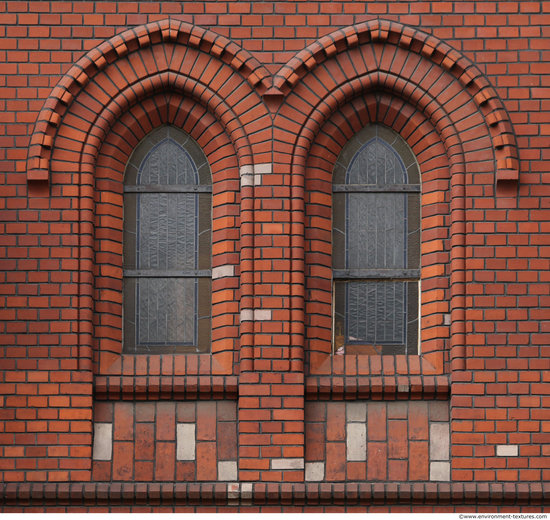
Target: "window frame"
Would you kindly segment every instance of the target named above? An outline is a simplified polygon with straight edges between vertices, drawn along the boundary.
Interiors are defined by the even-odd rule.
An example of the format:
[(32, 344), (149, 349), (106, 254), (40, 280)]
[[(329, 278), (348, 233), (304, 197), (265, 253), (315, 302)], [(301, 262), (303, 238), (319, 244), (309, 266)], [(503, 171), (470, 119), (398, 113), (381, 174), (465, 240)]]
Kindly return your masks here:
[[(123, 238), (123, 250), (122, 355), (211, 354), (212, 326), (212, 172), (204, 151), (188, 133), (173, 125), (162, 125), (149, 133), (138, 143), (127, 162), (124, 172), (123, 191), (124, 200), (123, 237), (127, 236), (127, 197), (136, 194), (135, 210), (137, 214), (140, 194), (183, 194), (190, 193), (196, 195), (196, 217), (203, 225), (207, 219), (207, 228), (201, 232), (200, 223), (196, 231), (196, 265), (200, 262), (204, 264), (204, 259), (200, 258), (202, 246), (200, 235), (206, 231), (210, 234), (206, 246), (206, 252), (209, 269), (199, 268), (205, 266), (197, 265), (198, 269), (150, 269), (126, 269), (127, 241)], [(197, 281), (195, 292), (196, 320), (193, 345), (137, 346), (137, 329), (129, 333), (126, 315), (131, 304), (136, 317), (136, 301), (127, 304), (127, 280), (148, 278), (193, 279)], [(133, 181), (137, 182), (139, 173), (152, 152), (168, 139), (172, 140), (182, 151), (193, 164), (199, 184), (145, 184), (128, 184), (128, 171), (131, 165), (136, 171)], [(206, 203), (208, 207), (208, 216), (201, 215), (201, 209), (206, 204), (198, 199), (205, 194), (210, 194)], [(209, 315), (204, 317), (200, 315), (200, 308), (209, 307)], [(155, 142), (157, 135), (164, 132), (168, 135)], [(205, 318), (208, 323), (205, 327), (200, 320)], [(134, 163), (136, 156), (141, 156), (138, 164)], [(133, 223), (137, 229), (137, 215)], [(173, 138), (177, 135), (183, 143)], [(138, 327), (134, 322), (133, 327)]]
[[(345, 285), (355, 282), (409, 282), (415, 284), (416, 302), (413, 294), (406, 297), (404, 304), (410, 314), (411, 301), (414, 307), (416, 327), (412, 334), (416, 344), (415, 352), (408, 351), (415, 346), (409, 343), (409, 334), (405, 331), (405, 356), (421, 355), (421, 257), (420, 250), (422, 242), (421, 201), (422, 192), (420, 168), (416, 157), (404, 139), (391, 129), (379, 123), (371, 123), (355, 134), (341, 150), (332, 170), (332, 260), (333, 264), (332, 275), (332, 347), (331, 351), (333, 355), (353, 355), (359, 352), (346, 353), (348, 346), (346, 342), (348, 322), (347, 307), (349, 305), (346, 286), (345, 306), (344, 313), (338, 313), (337, 296), (337, 284)], [(388, 269), (376, 268), (346, 269), (334, 268), (335, 260), (335, 219), (335, 195), (345, 193), (387, 193), (418, 194), (418, 268), (392, 268)], [(356, 159), (374, 140), (381, 140), (400, 161), (407, 174), (413, 167), (413, 183), (409, 177), (407, 184), (347, 184), (348, 173)], [(378, 345), (372, 345), (372, 352), (362, 352), (358, 354), (377, 355), (385, 354), (383, 347), (381, 354), (376, 350)], [(339, 220), (347, 220), (348, 202), (347, 197), (343, 206), (345, 215), (340, 215)], [(400, 148), (406, 150), (408, 157), (406, 162), (401, 152), (392, 145), (398, 141)], [(344, 176), (344, 184), (335, 182), (338, 168), (340, 177)], [(347, 241), (347, 223), (344, 227), (344, 241)], [(368, 343), (357, 341), (357, 345), (368, 346)], [(390, 141), (386, 137), (390, 135), (394, 138)], [(367, 137), (374, 130), (374, 136)], [(343, 314), (342, 323), (338, 317)]]

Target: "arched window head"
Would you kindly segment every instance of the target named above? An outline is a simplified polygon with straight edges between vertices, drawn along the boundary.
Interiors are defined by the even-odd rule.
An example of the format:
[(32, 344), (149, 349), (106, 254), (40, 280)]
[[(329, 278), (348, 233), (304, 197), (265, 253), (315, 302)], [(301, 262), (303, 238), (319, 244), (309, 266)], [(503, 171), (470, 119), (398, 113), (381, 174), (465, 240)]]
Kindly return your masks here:
[(419, 354), (420, 214), (420, 176), (416, 159), (403, 139), (388, 128), (378, 124), (371, 124), (358, 133), (342, 150), (333, 171), (333, 264), (334, 294), (334, 334), (333, 349), (336, 354)]
[(147, 135), (136, 148), (126, 167), (124, 181), (124, 240), (123, 245), (124, 283), (124, 341), (123, 352), (127, 354), (160, 354), (194, 352), (210, 352), (211, 334), (211, 172), (205, 155), (196, 142), (184, 132), (172, 126), (163, 126)]

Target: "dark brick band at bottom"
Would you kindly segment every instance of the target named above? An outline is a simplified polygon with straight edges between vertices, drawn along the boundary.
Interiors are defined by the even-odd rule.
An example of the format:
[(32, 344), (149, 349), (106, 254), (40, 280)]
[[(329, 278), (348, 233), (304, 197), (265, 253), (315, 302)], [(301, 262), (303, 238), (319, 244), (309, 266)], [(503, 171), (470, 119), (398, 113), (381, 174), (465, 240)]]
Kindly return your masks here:
[(276, 505), (300, 507), (305, 506), (384, 506), (394, 505), (483, 506), (550, 506), (550, 483), (512, 483), (319, 483), (311, 484), (245, 483), (164, 483), (142, 483), (138, 484), (122, 483), (11, 483), (0, 486), (0, 505), (5, 506), (5, 512), (12, 506), (36, 507), (159, 506), (169, 507), (184, 506), (265, 506)]

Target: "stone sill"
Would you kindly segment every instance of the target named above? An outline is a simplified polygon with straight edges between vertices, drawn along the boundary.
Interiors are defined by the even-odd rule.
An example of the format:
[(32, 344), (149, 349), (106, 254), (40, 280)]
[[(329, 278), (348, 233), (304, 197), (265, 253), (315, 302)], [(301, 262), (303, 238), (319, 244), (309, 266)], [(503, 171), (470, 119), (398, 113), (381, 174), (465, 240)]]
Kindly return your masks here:
[(291, 505), (297, 506), (312, 505), (330, 506), (381, 505), (501, 505), (517, 506), (526, 505), (550, 505), (550, 483), (533, 482), (529, 483), (425, 483), (365, 483), (356, 483), (163, 483), (11, 483), (0, 485), (0, 504), (10, 506), (79, 506), (162, 505), (166, 506), (181, 505), (197, 506), (202, 505), (228, 506)]

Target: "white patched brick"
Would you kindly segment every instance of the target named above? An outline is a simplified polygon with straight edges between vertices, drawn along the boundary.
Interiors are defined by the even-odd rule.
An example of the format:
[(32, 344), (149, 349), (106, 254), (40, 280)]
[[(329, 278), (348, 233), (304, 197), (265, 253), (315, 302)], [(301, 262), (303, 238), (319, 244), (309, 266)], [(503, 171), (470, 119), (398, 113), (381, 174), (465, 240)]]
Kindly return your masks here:
[(93, 453), (93, 460), (112, 460), (112, 423), (94, 423), (94, 430)]
[(272, 470), (278, 469), (279, 470), (304, 469), (304, 459), (300, 458), (282, 458), (280, 459), (272, 459)]
[(253, 310), (251, 309), (242, 309), (240, 313), (240, 320), (241, 322), (246, 321), (253, 321)]
[(240, 494), (239, 489), (240, 488), (239, 484), (228, 484), (227, 489), (227, 494), (229, 503), (232, 504), (237, 505), (238, 503), (239, 498)]
[(242, 177), (248, 175), (253, 175), (254, 171), (254, 166), (252, 165), (245, 165), (240, 167), (240, 176)]
[(254, 169), (252, 165), (245, 165), (240, 168), (240, 172), (241, 186), (253, 186), (254, 184)]
[(218, 481), (236, 481), (238, 477), (237, 465), (237, 461), (218, 461)]
[(240, 494), (240, 486), (237, 482), (237, 484), (228, 484), (227, 488), (228, 498), (231, 499), (235, 499), (239, 498)]
[(366, 418), (367, 404), (363, 402), (351, 402), (346, 404), (347, 416), (347, 421), (352, 422), (365, 422)]
[(430, 460), (449, 460), (450, 438), (450, 432), (449, 423), (432, 423), (430, 426)]
[(496, 452), (497, 456), (506, 457), (515, 457), (519, 455), (519, 450), (517, 445), (498, 445), (496, 448)]
[(253, 484), (251, 483), (242, 483), (241, 486), (241, 499), (244, 503), (245, 502), (251, 501), (252, 497)]
[(254, 182), (255, 186), (261, 186), (262, 184), (262, 175), (272, 173), (272, 164), (268, 163), (263, 163), (265, 164), (258, 164), (254, 166)]
[(261, 309), (257, 309), (255, 310), (254, 311), (254, 320), (257, 321), (267, 321), (271, 320), (272, 312), (271, 310)]
[(231, 265), (226, 265), (222, 266), (216, 267), (212, 269), (212, 279), (217, 279), (221, 278), (234, 276), (234, 271), (235, 267)]
[(272, 164), (270, 163), (261, 163), (263, 164), (258, 164), (254, 165), (254, 174), (257, 175), (268, 174), (272, 173)]
[(347, 423), (347, 461), (366, 461), (366, 423)]
[(195, 437), (195, 424), (186, 424), (177, 424), (177, 460), (195, 460), (195, 446), (196, 442)]
[(313, 462), (311, 463), (305, 463), (305, 480), (311, 482), (315, 482), (324, 480), (324, 462)]
[(430, 481), (440, 481), (445, 482), (450, 481), (450, 462), (430, 462)]

